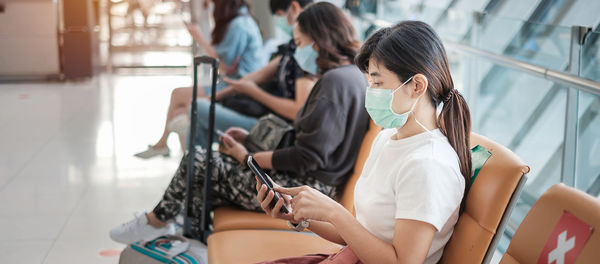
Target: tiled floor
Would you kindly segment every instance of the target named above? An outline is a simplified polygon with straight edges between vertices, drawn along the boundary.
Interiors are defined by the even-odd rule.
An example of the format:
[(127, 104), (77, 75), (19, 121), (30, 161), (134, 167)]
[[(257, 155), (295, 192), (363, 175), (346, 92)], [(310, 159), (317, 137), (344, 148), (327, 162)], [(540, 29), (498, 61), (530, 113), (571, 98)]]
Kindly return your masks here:
[(120, 76), (102, 75), (91, 80), (78, 82), (22, 84), (0, 84), (0, 263), (117, 263), (117, 257), (104, 257), (99, 254), (105, 250), (120, 249), (125, 247), (109, 240), (108, 232), (111, 227), (131, 218), (133, 212), (140, 210), (150, 210), (158, 200), (175, 170), (182, 155), (176, 137), (172, 136), (169, 142), (172, 149), (171, 157), (141, 160), (131, 156), (157, 140), (161, 134), (170, 92), (174, 87), (190, 85), (191, 79), (186, 76)]

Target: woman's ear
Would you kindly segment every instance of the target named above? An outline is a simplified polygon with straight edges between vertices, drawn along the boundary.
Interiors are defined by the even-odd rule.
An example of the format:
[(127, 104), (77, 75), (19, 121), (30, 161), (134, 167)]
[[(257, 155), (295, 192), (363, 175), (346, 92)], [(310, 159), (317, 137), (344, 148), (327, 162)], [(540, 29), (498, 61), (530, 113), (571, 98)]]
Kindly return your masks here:
[(427, 78), (425, 75), (421, 74), (417, 74), (413, 77), (414, 87), (413, 92), (417, 97), (422, 95), (426, 93), (427, 92), (428, 82)]

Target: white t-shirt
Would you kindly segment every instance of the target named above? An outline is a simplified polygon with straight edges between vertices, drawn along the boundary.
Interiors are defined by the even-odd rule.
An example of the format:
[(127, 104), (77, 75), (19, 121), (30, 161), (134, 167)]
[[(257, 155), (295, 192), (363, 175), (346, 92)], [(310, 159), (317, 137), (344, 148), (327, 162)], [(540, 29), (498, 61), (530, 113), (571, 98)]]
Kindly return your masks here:
[(465, 185), (464, 179), (460, 171), (458, 156), (446, 138), (439, 129), (398, 140), (392, 140), (391, 137), (396, 133), (396, 129), (387, 129), (380, 132), (373, 143), (372, 148), (361, 175), (355, 187), (355, 195), (354, 200), (357, 220), (371, 233), (381, 239), (391, 244), (393, 239), (396, 219), (405, 219), (416, 220), (429, 223), (435, 227), (436, 231), (426, 259), (425, 263), (437, 263), (442, 255), (444, 247), (451, 235), (458, 218)]

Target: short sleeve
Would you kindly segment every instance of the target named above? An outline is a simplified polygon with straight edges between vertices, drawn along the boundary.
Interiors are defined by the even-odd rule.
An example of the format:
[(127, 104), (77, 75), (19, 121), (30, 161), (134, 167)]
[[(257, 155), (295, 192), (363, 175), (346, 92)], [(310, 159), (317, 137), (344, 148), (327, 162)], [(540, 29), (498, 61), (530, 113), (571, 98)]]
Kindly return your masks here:
[(228, 26), (227, 32), (222, 40), (216, 47), (216, 51), (220, 59), (224, 61), (226, 65), (231, 65), (235, 61), (237, 57), (240, 57), (246, 48), (248, 41), (248, 32), (242, 27), (243, 17), (241, 16), (231, 21), (231, 22)]
[(430, 224), (440, 231), (444, 225), (460, 205), (464, 191), (464, 181), (460, 175), (451, 167), (433, 159), (409, 160), (396, 177), (394, 184), (394, 192), (396, 205), (395, 212), (395, 218), (422, 221)]

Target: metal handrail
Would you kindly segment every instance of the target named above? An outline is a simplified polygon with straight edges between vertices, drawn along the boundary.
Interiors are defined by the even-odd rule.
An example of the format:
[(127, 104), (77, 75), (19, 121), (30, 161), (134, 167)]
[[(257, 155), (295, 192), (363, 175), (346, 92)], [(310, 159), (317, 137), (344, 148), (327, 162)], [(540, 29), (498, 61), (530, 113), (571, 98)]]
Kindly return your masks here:
[[(444, 40), (445, 47), (448, 48), (487, 59), (497, 64), (520, 71), (529, 73), (557, 83), (583, 91), (597, 95), (600, 95), (600, 82), (598, 82), (571, 74), (554, 70), (519, 60), (506, 56), (496, 54), (452, 41)], [(387, 21), (361, 16), (359, 18), (370, 22), (375, 25), (382, 27), (392, 26), (393, 24)]]
[(583, 91), (597, 95), (600, 95), (600, 83), (574, 75), (554, 70), (519, 60), (505, 56), (496, 54), (462, 44), (450, 41), (444, 41), (445, 46), (450, 49), (485, 58), (492, 61), (496, 64), (511, 68), (520, 71), (529, 73), (533, 75), (541, 77), (548, 80), (562, 84), (568, 87), (572, 87)]

